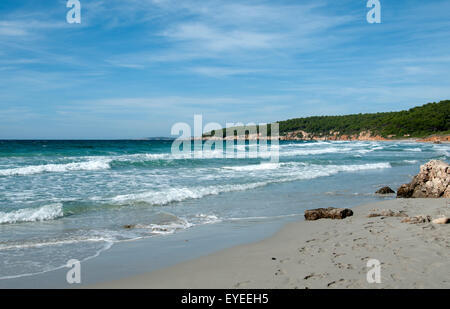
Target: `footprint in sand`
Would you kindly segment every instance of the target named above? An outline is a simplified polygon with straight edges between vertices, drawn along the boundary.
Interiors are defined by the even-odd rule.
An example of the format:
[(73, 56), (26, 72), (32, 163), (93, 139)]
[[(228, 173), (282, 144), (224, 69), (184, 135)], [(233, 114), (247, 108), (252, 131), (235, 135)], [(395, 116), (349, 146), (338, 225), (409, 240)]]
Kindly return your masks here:
[(244, 282), (239, 282), (234, 285), (235, 288), (237, 288), (247, 285), (251, 283), (251, 281), (242, 281)]
[(333, 281), (327, 284), (327, 287), (330, 287), (335, 284), (339, 282), (344, 282), (345, 280), (346, 279), (341, 279), (343, 278), (339, 279), (338, 281)]

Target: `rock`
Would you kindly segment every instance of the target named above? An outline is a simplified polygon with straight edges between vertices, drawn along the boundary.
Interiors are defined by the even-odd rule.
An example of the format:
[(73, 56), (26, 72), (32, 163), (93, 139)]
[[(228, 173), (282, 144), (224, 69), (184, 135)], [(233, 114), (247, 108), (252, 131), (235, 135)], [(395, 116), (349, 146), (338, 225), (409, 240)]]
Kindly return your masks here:
[(405, 184), (399, 187), (397, 191), (397, 198), (438, 198), (442, 197), (446, 198), (450, 198), (450, 165), (445, 162), (437, 160), (433, 160), (421, 166), (419, 174), (415, 176), (409, 184)]
[(324, 218), (333, 219), (343, 219), (349, 216), (353, 216), (353, 211), (349, 209), (343, 208), (335, 208), (329, 207), (331, 208), (323, 208), (308, 210), (306, 210), (304, 215), (306, 220), (316, 220)]
[(395, 212), (389, 209), (387, 210), (382, 210), (381, 212), (377, 212), (371, 213), (367, 216), (370, 218), (371, 217), (381, 217), (379, 216), (386, 217), (407, 217), (407, 216), (403, 211)]
[(397, 198), (411, 198), (414, 192), (414, 189), (408, 184), (404, 184), (398, 188), (397, 191)]
[(394, 191), (390, 188), (391, 187), (386, 186), (387, 187), (384, 187), (375, 192), (377, 194), (391, 194), (396, 192)]
[(449, 224), (450, 222), (450, 218), (446, 217), (441, 217), (443, 218), (434, 219), (432, 222), (432, 223), (437, 224)]
[(422, 223), (426, 223), (431, 222), (431, 218), (432, 217), (428, 216), (420, 215), (422, 216), (408, 217), (406, 218), (401, 221), (403, 223), (417, 224)]
[(136, 227), (136, 225), (124, 225), (123, 228), (128, 229), (132, 229)]

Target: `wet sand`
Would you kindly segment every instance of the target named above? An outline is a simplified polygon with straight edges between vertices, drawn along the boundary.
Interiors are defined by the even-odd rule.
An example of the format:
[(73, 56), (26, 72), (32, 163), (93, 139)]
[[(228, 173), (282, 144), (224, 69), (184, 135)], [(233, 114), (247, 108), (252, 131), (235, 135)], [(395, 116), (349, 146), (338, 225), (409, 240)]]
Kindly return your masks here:
[[(92, 288), (302, 288), (450, 288), (450, 224), (440, 225), (430, 223), (410, 224), (401, 222), (403, 217), (368, 217), (369, 213), (379, 210), (389, 209), (395, 212), (404, 211), (408, 216), (429, 215), (434, 219), (444, 215), (450, 217), (450, 199), (396, 199), (353, 207), (354, 216), (342, 220), (301, 221), (288, 224), (273, 236), (260, 242), (238, 246), (163, 269), (132, 277), (90, 286)], [(378, 259), (380, 264), (381, 283), (367, 283), (367, 272), (374, 267), (367, 267), (367, 262), (372, 259)]]

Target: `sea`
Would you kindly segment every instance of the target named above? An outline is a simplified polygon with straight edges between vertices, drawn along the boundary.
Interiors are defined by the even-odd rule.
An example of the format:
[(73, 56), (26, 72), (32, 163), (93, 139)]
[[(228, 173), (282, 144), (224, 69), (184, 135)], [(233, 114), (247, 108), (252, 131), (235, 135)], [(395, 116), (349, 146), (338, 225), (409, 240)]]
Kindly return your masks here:
[(53, 141), (0, 141), (0, 280), (31, 276), (53, 271), (66, 266), (68, 260), (75, 259), (81, 261), (97, 258), (120, 242), (131, 242), (141, 239), (158, 239), (158, 244), (149, 263), (164, 259), (164, 238), (198, 229), (197, 237), (204, 237), (206, 245), (215, 241), (207, 238), (220, 226), (221, 233), (244, 233), (254, 226), (264, 227), (274, 222), (281, 223), (302, 219), (305, 209), (321, 207), (351, 207), (361, 204), (395, 197), (395, 195), (380, 196), (373, 193), (382, 186), (391, 186), (394, 190), (400, 185), (409, 181), (419, 170), (420, 165), (432, 159), (449, 160), (450, 144), (429, 144), (403, 141), (375, 142), (358, 141), (354, 142), (309, 142), (280, 141), (278, 145), (269, 145), (270, 149), (278, 152), (278, 161), (274, 162), (262, 150), (257, 157), (246, 155), (260, 146), (253, 144), (237, 145), (235, 151), (241, 155), (227, 158), (220, 149), (205, 150), (201, 158), (193, 154), (199, 151), (193, 144), (189, 153), (180, 154), (172, 152), (172, 141), (132, 140), (106, 141)]

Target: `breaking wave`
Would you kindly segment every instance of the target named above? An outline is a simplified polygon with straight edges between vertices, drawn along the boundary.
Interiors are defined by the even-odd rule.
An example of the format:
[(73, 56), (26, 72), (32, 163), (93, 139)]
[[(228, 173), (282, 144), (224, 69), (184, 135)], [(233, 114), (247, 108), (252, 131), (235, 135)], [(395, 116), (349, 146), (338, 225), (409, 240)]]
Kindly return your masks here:
[[(290, 163), (287, 169), (275, 178), (257, 182), (241, 184), (229, 184), (212, 186), (208, 186), (168, 188), (158, 191), (154, 190), (133, 194), (119, 195), (110, 199), (115, 203), (130, 203), (143, 202), (152, 205), (164, 205), (175, 202), (179, 202), (190, 199), (199, 199), (211, 195), (217, 195), (222, 193), (244, 191), (259, 188), (274, 183), (278, 183), (317, 178), (318, 177), (324, 177), (334, 175), (340, 172), (353, 172), (365, 170), (386, 169), (391, 167), (391, 163), (378, 163), (355, 165), (309, 165), (301, 163)], [(259, 165), (251, 165), (249, 166), (233, 167), (232, 170), (243, 171), (255, 171), (254, 166), (258, 169)]]
[(61, 203), (57, 203), (39, 207), (41, 208), (26, 208), (11, 212), (6, 213), (4, 212), (0, 212), (0, 224), (6, 224), (26, 222), (44, 221), (51, 220), (58, 218), (63, 216), (63, 209)]
[(263, 163), (259, 164), (250, 165), (242, 166), (226, 166), (222, 168), (225, 169), (237, 171), (248, 171), (263, 170), (267, 170), (276, 169), (280, 167), (280, 164), (278, 163)]
[(76, 162), (64, 164), (55, 164), (33, 165), (24, 167), (8, 169), (4, 169), (0, 170), (0, 176), (19, 176), (30, 175), (48, 172), (56, 172), (79, 171), (92, 171), (110, 169), (110, 160), (91, 160), (93, 161), (81, 162)]

